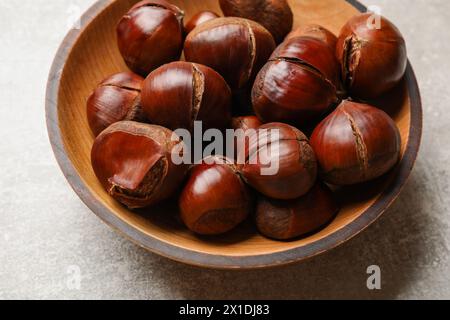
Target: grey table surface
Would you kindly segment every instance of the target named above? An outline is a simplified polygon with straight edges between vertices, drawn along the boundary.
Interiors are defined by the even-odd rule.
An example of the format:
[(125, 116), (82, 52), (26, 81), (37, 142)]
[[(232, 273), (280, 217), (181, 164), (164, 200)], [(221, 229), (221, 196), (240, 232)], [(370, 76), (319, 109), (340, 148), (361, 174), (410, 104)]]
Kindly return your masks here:
[[(384, 14), (397, 24), (407, 39), (410, 58), (419, 80), (424, 105), (424, 135), (422, 148), (412, 176), (400, 197), (382, 218), (361, 235), (333, 251), (301, 264), (271, 270), (230, 272), (198, 269), (167, 260), (133, 245), (106, 226), (81, 202), (65, 180), (54, 159), (47, 137), (44, 112), (45, 88), (48, 73), (55, 52), (74, 19), (92, 4), (95, 0), (0, 0), (0, 138), (0, 299), (209, 299), (252, 299), (381, 298), (413, 299), (450, 298), (450, 170), (450, 95), (450, 18), (450, 0), (364, 0), (365, 5), (378, 5)], [(382, 290), (370, 291), (366, 285), (366, 268), (371, 265), (381, 266)], [(80, 275), (79, 285), (74, 285), (72, 277)]]

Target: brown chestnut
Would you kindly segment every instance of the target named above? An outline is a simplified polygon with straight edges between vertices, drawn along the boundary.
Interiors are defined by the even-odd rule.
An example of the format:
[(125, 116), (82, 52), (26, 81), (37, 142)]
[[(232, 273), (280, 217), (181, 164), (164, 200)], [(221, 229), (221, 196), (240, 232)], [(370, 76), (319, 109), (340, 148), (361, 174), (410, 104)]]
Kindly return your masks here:
[(287, 34), (292, 30), (293, 24), (293, 13), (289, 5), (286, 0), (219, 0), (221, 8), (225, 16), (239, 17), (249, 19), (257, 22), (264, 26), (273, 36), (277, 43), (281, 43)]
[(129, 208), (142, 208), (156, 204), (171, 197), (183, 181), (186, 170), (185, 165), (174, 165), (171, 155), (175, 147), (182, 143), (170, 130), (159, 126), (145, 124), (129, 121), (123, 121), (114, 124), (100, 134), (95, 141), (92, 149), (91, 158), (94, 171), (102, 185), (111, 196)]
[(235, 130), (241, 129), (244, 131), (246, 131), (250, 129), (258, 129), (259, 127), (263, 125), (263, 123), (255, 116), (243, 116), (239, 117), (234, 117), (231, 122), (231, 128)]
[(188, 34), (199, 25), (205, 22), (215, 19), (219, 17), (219, 15), (214, 12), (210, 11), (201, 11), (195, 15), (186, 23), (185, 28), (185, 32), (186, 36)]
[(386, 173), (396, 165), (400, 158), (401, 146), (401, 139), (399, 131), (395, 123), (383, 110), (367, 105), (344, 100), (337, 109), (318, 125), (311, 136), (311, 144), (316, 154), (323, 178), (326, 182), (336, 185), (350, 185), (365, 182), (381, 176)]
[(379, 17), (380, 21), (380, 26), (371, 25), (371, 19), (376, 16), (372, 13), (367, 13), (352, 17), (342, 29), (339, 36), (336, 48), (337, 57), (341, 64), (343, 81), (351, 97), (367, 100), (375, 98), (385, 93), (395, 87), (403, 77), (407, 66), (407, 52), (405, 42), (399, 30), (389, 21), (383, 17)]
[(131, 72), (123, 72), (111, 76), (102, 81), (87, 100), (87, 114), (89, 125), (95, 136), (99, 135), (100, 133), (112, 124), (124, 120), (130, 120), (142, 122), (145, 118), (140, 103), (140, 95), (143, 78)]
[(179, 202), (182, 220), (189, 229), (197, 234), (206, 235), (216, 235), (225, 233), (231, 230), (245, 220), (251, 211), (253, 202), (248, 187), (244, 184), (231, 161), (223, 158), (213, 157), (208, 161), (196, 166), (191, 169), (190, 177), (181, 195)]
[(337, 37), (332, 32), (325, 28), (319, 25), (313, 24), (300, 27), (289, 33), (285, 40), (286, 41), (298, 37), (310, 37), (315, 38), (324, 42), (328, 44), (333, 51), (335, 50), (337, 41)]
[(264, 122), (282, 122), (301, 127), (305, 127), (326, 113), (337, 100), (337, 91), (339, 79), (339, 67), (333, 52), (326, 43), (316, 39), (307, 37), (297, 37), (289, 40), (280, 45), (272, 55), (268, 63), (262, 68), (255, 81), (252, 92), (252, 98), (254, 110), (258, 117)]
[(288, 199), (295, 199), (307, 193), (316, 182), (317, 172), (317, 165), (316, 158), (307, 138), (302, 132), (295, 128), (286, 124), (280, 123), (272, 123), (261, 126), (256, 133), (251, 135), (248, 148), (245, 152), (245, 163), (239, 169), (246, 182), (255, 189), (266, 196), (277, 199), (287, 200)]
[(147, 76), (151, 71), (164, 64), (179, 59), (182, 51), (184, 33), (183, 21), (184, 13), (177, 7), (164, 0), (146, 0), (140, 2), (133, 6), (127, 14), (122, 17), (117, 26), (117, 36), (119, 49), (126, 63), (131, 70), (143, 76)]
[(260, 197), (257, 205), (256, 216), (256, 223), (259, 231), (266, 237), (277, 240), (290, 240), (316, 232), (328, 225), (336, 216), (340, 209), (339, 206), (335, 200), (331, 191), (326, 185), (318, 183), (305, 195), (295, 200), (275, 200), (264, 197)]
[[(235, 132), (234, 141), (233, 139), (235, 159), (239, 160), (237, 155), (245, 153), (245, 149), (248, 145), (248, 138), (251, 134), (250, 130), (256, 130), (264, 124), (255, 116), (242, 116), (240, 117), (234, 117), (231, 122), (231, 127)], [(237, 130), (242, 130), (242, 136), (237, 135)], [(239, 140), (240, 138), (246, 140)]]
[(272, 36), (266, 29), (257, 23), (252, 21), (240, 18), (229, 17), (227, 18), (219, 18), (205, 22), (193, 30), (186, 38), (184, 49), (185, 57), (187, 61), (198, 63), (211, 67), (223, 76), (233, 91), (239, 90), (252, 83), (257, 73), (267, 60), (275, 48), (275, 44)]
[(225, 129), (231, 119), (231, 91), (224, 79), (217, 72), (210, 68), (202, 65), (186, 62), (175, 62), (165, 65), (152, 72), (143, 83), (142, 94), (142, 104), (144, 112), (153, 123), (174, 130), (182, 128), (192, 130), (195, 121), (202, 121), (205, 129), (214, 128)]

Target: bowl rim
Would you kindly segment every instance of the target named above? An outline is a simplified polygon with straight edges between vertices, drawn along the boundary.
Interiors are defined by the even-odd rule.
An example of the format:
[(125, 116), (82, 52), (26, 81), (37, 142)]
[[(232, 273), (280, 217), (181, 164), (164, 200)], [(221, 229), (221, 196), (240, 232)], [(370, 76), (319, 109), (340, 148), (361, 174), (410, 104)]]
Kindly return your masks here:
[[(413, 168), (420, 147), (422, 135), (422, 107), (419, 89), (413, 69), (409, 61), (405, 77), (409, 93), (411, 113), (411, 118), (409, 138), (405, 154), (396, 171), (396, 175), (392, 181), (377, 199), (374, 204), (353, 221), (324, 238), (303, 246), (279, 252), (267, 254), (246, 256), (233, 256), (209, 254), (183, 248), (161, 241), (142, 232), (128, 224), (119, 218), (97, 200), (84, 183), (68, 156), (63, 142), (62, 133), (59, 126), (58, 99), (61, 78), (67, 59), (80, 36), (86, 28), (101, 12), (115, 2), (110, 0), (100, 0), (95, 3), (82, 15), (80, 28), (70, 30), (59, 47), (51, 68), (48, 79), (45, 104), (47, 129), (52, 148), (61, 170), (71, 186), (83, 202), (104, 222), (137, 245), (157, 254), (182, 263), (202, 267), (217, 269), (255, 269), (272, 267), (290, 264), (311, 258), (335, 248), (359, 234), (376, 221), (397, 198), (408, 179)], [(361, 12), (365, 12), (367, 8), (356, 0), (345, 0)]]

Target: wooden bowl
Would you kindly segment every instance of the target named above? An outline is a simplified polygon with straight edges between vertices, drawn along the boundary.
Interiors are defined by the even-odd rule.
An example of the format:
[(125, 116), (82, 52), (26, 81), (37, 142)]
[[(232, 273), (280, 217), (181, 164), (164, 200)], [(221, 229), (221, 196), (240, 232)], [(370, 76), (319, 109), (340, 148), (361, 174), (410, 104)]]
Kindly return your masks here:
[[(395, 120), (401, 132), (403, 144), (403, 157), (401, 163), (389, 175), (365, 185), (339, 191), (344, 207), (335, 220), (322, 231), (306, 238), (291, 242), (275, 242), (259, 236), (251, 220), (228, 235), (212, 239), (197, 237), (184, 228), (177, 218), (177, 205), (165, 205), (140, 213), (131, 212), (116, 202), (105, 192), (96, 178), (90, 164), (90, 152), (93, 140), (86, 118), (85, 104), (87, 98), (99, 82), (108, 75), (127, 69), (120, 55), (116, 44), (115, 27), (118, 20), (138, 0), (100, 0), (82, 16), (80, 30), (74, 29), (67, 35), (56, 56), (48, 82), (46, 105), (48, 131), (55, 155), (68, 181), (87, 206), (105, 222), (140, 246), (171, 259), (198, 266), (225, 269), (239, 268), (248, 269), (281, 265), (303, 260), (327, 251), (341, 244), (365, 229), (384, 212), (399, 194), (411, 171), (419, 148), (422, 126), (422, 112), (419, 91), (413, 71), (409, 65), (403, 84), (378, 102)], [(311, 23), (321, 24), (337, 34), (344, 23), (353, 15), (366, 9), (357, 1), (320, 0), (290, 0), (294, 12), (296, 26)], [(171, 0), (186, 11), (186, 19), (201, 10), (207, 9), (221, 13), (217, 0), (198, 1), (190, 0)]]

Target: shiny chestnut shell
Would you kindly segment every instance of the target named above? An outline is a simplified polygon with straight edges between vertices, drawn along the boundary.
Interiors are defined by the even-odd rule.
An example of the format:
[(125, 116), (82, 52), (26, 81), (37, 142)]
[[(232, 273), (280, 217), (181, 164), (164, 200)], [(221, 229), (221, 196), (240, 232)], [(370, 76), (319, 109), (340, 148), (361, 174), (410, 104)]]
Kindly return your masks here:
[(225, 233), (231, 230), (244, 221), (251, 212), (253, 203), (250, 192), (248, 188), (241, 179), (229, 160), (220, 162), (207, 164), (205, 162), (192, 168), (190, 173), (190, 177), (181, 195), (179, 202), (181, 217), (186, 226), (192, 231), (198, 234), (205, 235), (216, 235)]
[(87, 100), (87, 116), (89, 125), (94, 135), (97, 136), (104, 130), (112, 124), (123, 120), (144, 121), (145, 119), (140, 103), (140, 95), (143, 78), (131, 72), (122, 72), (111, 76), (103, 80), (97, 87)]
[(263, 122), (284, 122), (299, 127), (306, 127), (326, 113), (337, 100), (337, 90), (339, 83), (339, 67), (333, 52), (326, 43), (319, 40), (307, 37), (297, 37), (289, 40), (280, 45), (272, 55), (268, 63), (262, 68), (255, 81), (252, 92), (252, 98), (254, 111)]
[(164, 64), (179, 59), (181, 55), (183, 43), (184, 31), (183, 21), (184, 13), (177, 7), (164, 0), (146, 0), (138, 3), (130, 9), (128, 13), (122, 17), (117, 26), (117, 36), (119, 49), (128, 67), (133, 71), (143, 76), (147, 76), (151, 71)]
[(320, 230), (330, 223), (336, 216), (340, 209), (330, 189), (325, 184), (317, 183), (307, 194), (297, 199), (291, 200), (276, 200), (265, 197), (260, 197), (257, 204), (256, 215), (256, 225), (261, 234), (269, 238), (277, 240), (289, 240), (311, 234)]
[(300, 27), (289, 33), (285, 40), (286, 41), (298, 37), (311, 37), (322, 41), (328, 44), (330, 48), (334, 51), (336, 47), (337, 40), (337, 36), (327, 29), (322, 26), (315, 24), (310, 24), (305, 26)]
[(185, 32), (186, 36), (188, 34), (199, 25), (205, 22), (215, 19), (219, 17), (219, 15), (214, 12), (210, 11), (201, 11), (196, 14), (186, 23), (185, 28)]
[[(264, 195), (272, 198), (286, 200), (295, 199), (307, 193), (316, 182), (317, 172), (317, 163), (316, 158), (307, 138), (302, 132), (295, 128), (286, 124), (280, 123), (271, 123), (261, 126), (255, 134), (251, 135), (248, 150), (245, 150), (245, 163), (239, 169), (246, 182), (255, 189)], [(273, 172), (269, 169), (273, 168)]]
[(403, 77), (407, 66), (407, 51), (405, 41), (399, 30), (389, 21), (385, 17), (380, 17), (380, 30), (370, 24), (372, 16), (376, 18), (373, 13), (366, 13), (354, 17), (349, 20), (342, 29), (339, 36), (336, 48), (337, 57), (341, 64), (343, 80), (351, 97), (367, 100), (375, 98), (385, 93), (395, 87)]
[(91, 160), (94, 171), (105, 190), (114, 198), (131, 209), (142, 208), (156, 204), (171, 197), (180, 186), (184, 178), (186, 170), (185, 165), (176, 165), (172, 162), (171, 153), (178, 144), (183, 143), (178, 139), (174, 139), (173, 131), (159, 126), (145, 124), (129, 121), (123, 121), (114, 124), (100, 134), (95, 141), (91, 153)]
[(251, 129), (257, 129), (264, 124), (255, 116), (239, 116), (241, 117), (236, 117), (232, 118), (231, 124), (231, 128), (235, 130), (241, 129), (245, 131)]
[(208, 66), (220, 73), (225, 79), (233, 91), (237, 91), (245, 87), (253, 82), (255, 76), (270, 56), (275, 47), (275, 43), (270, 33), (263, 27), (257, 23), (246, 19), (231, 17), (219, 18), (205, 22), (190, 32), (185, 41), (184, 52), (186, 60)]
[(350, 185), (365, 182), (379, 177), (386, 173), (396, 165), (400, 158), (401, 146), (401, 139), (399, 131), (395, 123), (384, 111), (368, 105), (347, 101), (343, 101), (337, 109), (318, 125), (311, 136), (311, 144), (316, 154), (323, 178), (326, 182), (336, 185)]
[(195, 121), (202, 121), (204, 129), (214, 128), (225, 129), (231, 119), (231, 90), (221, 75), (209, 67), (188, 62), (175, 62), (165, 65), (152, 72), (143, 83), (142, 94), (142, 104), (144, 112), (153, 123), (174, 130), (181, 128), (191, 130)]
[[(264, 124), (255, 116), (241, 116), (232, 118), (231, 124), (231, 128), (235, 131), (235, 137), (233, 141), (234, 145), (235, 156), (237, 160), (241, 160), (237, 158), (239, 154), (245, 154), (245, 149), (248, 145), (249, 140), (248, 137), (253, 133), (249, 130), (256, 130)], [(242, 130), (243, 137), (236, 136), (238, 130)], [(246, 140), (240, 140), (239, 138), (244, 139)]]
[(289, 5), (286, 0), (219, 0), (221, 8), (225, 16), (245, 18), (259, 23), (265, 27), (270, 32), (277, 43), (281, 43), (287, 34), (292, 30), (293, 24), (293, 13)]

